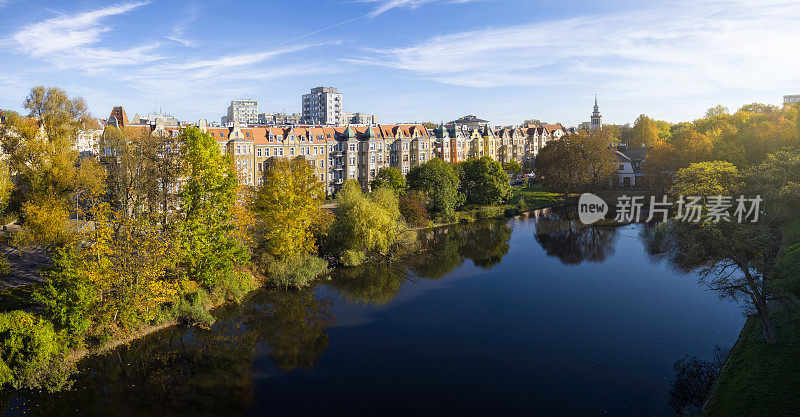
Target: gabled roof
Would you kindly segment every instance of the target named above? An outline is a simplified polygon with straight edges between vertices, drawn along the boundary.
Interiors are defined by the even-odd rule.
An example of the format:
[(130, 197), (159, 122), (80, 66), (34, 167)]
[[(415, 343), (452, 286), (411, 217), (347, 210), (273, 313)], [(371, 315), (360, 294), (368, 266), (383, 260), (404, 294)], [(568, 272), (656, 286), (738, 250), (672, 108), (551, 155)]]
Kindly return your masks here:
[(633, 147), (629, 148), (625, 148), (620, 148), (618, 151), (622, 153), (632, 161), (635, 162), (639, 162), (644, 160), (650, 148), (644, 147)]

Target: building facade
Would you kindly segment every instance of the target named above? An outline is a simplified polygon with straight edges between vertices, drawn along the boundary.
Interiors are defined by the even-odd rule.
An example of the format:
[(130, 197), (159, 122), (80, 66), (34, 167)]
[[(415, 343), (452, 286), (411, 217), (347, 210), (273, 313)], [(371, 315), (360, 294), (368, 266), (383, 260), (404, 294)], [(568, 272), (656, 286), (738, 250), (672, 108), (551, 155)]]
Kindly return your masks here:
[(302, 117), (303, 123), (311, 125), (337, 125), (343, 122), (342, 99), (342, 95), (336, 88), (330, 87), (318, 87), (312, 89), (310, 93), (302, 95)]
[(255, 100), (245, 99), (243, 100), (233, 100), (227, 109), (227, 115), (222, 118), (221, 121), (223, 125), (233, 124), (237, 123), (252, 124), (258, 123), (258, 102)]
[(354, 113), (344, 112), (342, 118), (343, 116), (344, 123), (364, 125), (371, 125), (378, 124), (379, 120), (377, 115), (368, 114), (359, 112)]
[(783, 102), (784, 106), (795, 103), (800, 103), (800, 94), (795, 94), (797, 95), (784, 95), (783, 98)]

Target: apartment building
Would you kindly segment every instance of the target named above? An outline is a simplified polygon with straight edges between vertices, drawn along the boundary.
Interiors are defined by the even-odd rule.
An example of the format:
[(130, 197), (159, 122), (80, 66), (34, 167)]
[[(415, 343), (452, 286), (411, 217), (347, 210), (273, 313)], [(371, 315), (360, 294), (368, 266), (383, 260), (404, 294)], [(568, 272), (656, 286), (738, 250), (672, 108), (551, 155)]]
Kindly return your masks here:
[(302, 114), (298, 113), (262, 113), (258, 115), (258, 124), (267, 125), (274, 125), (278, 126), (283, 125), (298, 125), (302, 123)]
[(344, 112), (342, 118), (343, 116), (344, 123), (356, 124), (359, 125), (371, 125), (378, 124), (379, 119), (377, 115), (367, 114), (358, 112), (354, 113)]
[(233, 100), (227, 109), (227, 115), (222, 117), (221, 122), (223, 126), (237, 123), (254, 124), (258, 124), (258, 104), (257, 100), (247, 99), (242, 99), (240, 100)]
[(343, 118), (342, 103), (342, 95), (336, 88), (330, 87), (318, 87), (312, 89), (310, 93), (302, 95), (302, 117), (303, 123), (311, 125), (337, 125), (344, 122)]

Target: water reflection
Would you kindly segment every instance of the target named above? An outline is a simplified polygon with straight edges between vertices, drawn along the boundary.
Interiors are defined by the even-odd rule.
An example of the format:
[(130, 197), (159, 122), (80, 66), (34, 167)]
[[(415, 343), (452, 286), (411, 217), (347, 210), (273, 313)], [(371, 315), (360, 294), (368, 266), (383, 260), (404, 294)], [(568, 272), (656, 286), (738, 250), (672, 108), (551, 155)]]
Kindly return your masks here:
[(535, 226), (535, 238), (548, 255), (557, 257), (563, 264), (578, 265), (584, 262), (602, 262), (614, 253), (617, 231), (617, 227), (589, 227), (582, 224), (577, 218), (576, 211), (560, 210), (547, 210), (539, 212)]
[(244, 415), (252, 401), (253, 389), (251, 374), (254, 359), (265, 353), (282, 372), (313, 367), (329, 343), (327, 329), (336, 322), (330, 312), (331, 300), (316, 296), (313, 290), (291, 292), (258, 292), (241, 305), (225, 307), (214, 311), (217, 321), (210, 331), (197, 328), (170, 328), (141, 339), (105, 355), (93, 357), (81, 362), (74, 390), (51, 395), (33, 392), (23, 392), (2, 397), (4, 415), (24, 414), (49, 416), (64, 415)]

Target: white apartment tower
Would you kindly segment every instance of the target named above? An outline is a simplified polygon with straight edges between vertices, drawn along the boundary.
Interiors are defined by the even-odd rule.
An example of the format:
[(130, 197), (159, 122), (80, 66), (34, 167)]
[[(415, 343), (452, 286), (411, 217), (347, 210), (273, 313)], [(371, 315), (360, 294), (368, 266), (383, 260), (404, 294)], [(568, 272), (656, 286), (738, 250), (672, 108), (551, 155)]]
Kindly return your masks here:
[(601, 128), (602, 124), (601, 119), (602, 119), (597, 101), (597, 97), (595, 94), (595, 102), (593, 110), (590, 121), (590, 127), (591, 131), (593, 131)]
[(338, 92), (338, 89), (331, 87), (318, 87), (312, 89), (310, 94), (304, 94), (302, 97), (302, 115), (304, 123), (318, 125), (336, 125), (344, 122), (342, 114), (342, 94)]
[(255, 124), (259, 122), (258, 113), (258, 104), (257, 100), (244, 99), (240, 100), (233, 100), (227, 109), (227, 116), (222, 118), (222, 124), (226, 125), (229, 123), (236, 123), (238, 122), (248, 124)]

